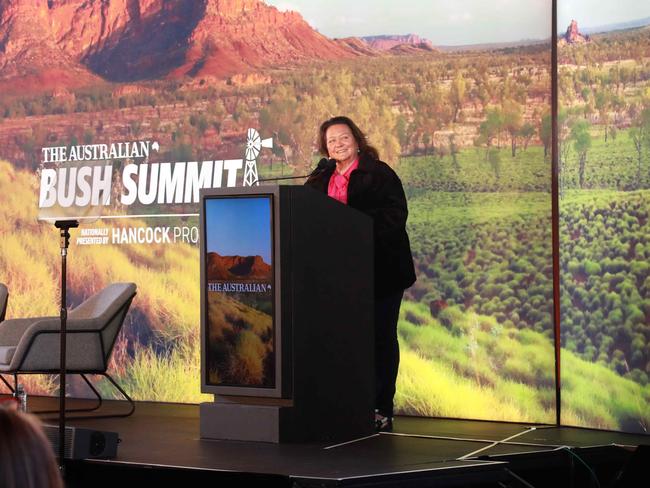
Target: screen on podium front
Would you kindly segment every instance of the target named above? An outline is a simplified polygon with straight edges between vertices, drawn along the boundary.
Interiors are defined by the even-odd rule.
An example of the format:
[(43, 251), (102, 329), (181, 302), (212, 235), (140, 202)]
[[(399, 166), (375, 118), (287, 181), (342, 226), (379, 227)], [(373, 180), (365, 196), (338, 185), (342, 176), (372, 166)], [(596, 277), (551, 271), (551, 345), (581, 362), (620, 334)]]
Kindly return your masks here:
[(207, 385), (271, 389), (276, 388), (276, 352), (273, 245), (273, 195), (252, 195), (248, 196), (209, 196), (204, 201), (203, 224), (205, 237), (203, 242), (205, 287), (205, 362), (205, 381)]

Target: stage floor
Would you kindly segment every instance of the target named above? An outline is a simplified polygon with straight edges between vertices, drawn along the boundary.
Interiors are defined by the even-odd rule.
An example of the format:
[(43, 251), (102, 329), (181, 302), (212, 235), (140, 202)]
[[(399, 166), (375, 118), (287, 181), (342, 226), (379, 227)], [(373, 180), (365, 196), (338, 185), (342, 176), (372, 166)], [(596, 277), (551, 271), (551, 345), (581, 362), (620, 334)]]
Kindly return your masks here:
[[(204, 480), (227, 480), (226, 486), (251, 483), (267, 486), (524, 486), (508, 484), (521, 473), (530, 477), (535, 470), (545, 466), (544, 479), (554, 470), (587, 479), (597, 476), (611, 478), (627, 462), (637, 445), (650, 444), (650, 437), (587, 429), (479, 421), (402, 417), (395, 418), (393, 433), (383, 433), (335, 445), (323, 444), (274, 444), (255, 442), (200, 440), (199, 435), (199, 408), (195, 405), (139, 402), (135, 414), (128, 418), (71, 420), (68, 425), (118, 433), (121, 440), (116, 458), (111, 460), (91, 460), (70, 463), (70, 486), (83, 486), (93, 477), (94, 481), (143, 477), (151, 481), (154, 470), (161, 472), (161, 480), (185, 480), (190, 472)], [(56, 407), (56, 399), (31, 397), (31, 410)], [(103, 412), (124, 411), (127, 407), (119, 402), (105, 402)], [(577, 460), (591, 464), (596, 473), (580, 473)], [(55, 424), (55, 419), (44, 422)]]

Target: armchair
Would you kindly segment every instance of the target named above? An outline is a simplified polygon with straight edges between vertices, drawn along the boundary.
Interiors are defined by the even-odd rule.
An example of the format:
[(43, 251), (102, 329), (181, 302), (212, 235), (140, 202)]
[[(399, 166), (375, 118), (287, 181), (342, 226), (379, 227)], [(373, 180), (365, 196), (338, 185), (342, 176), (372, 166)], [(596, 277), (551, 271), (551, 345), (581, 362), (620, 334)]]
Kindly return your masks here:
[[(100, 416), (104, 417), (130, 416), (135, 411), (135, 403), (107, 372), (108, 363), (116, 340), (136, 291), (136, 285), (132, 283), (113, 283), (89, 298), (68, 313), (67, 326), (66, 359), (66, 370), (68, 374), (79, 374), (94, 393), (98, 400), (97, 406), (91, 409), (79, 409), (70, 411), (95, 411), (101, 406), (102, 397), (85, 375), (89, 374), (101, 375), (106, 378), (130, 404), (130, 410), (125, 414)], [(58, 374), (60, 366), (60, 317), (39, 317), (6, 320), (0, 324), (0, 378), (12, 391), (16, 389), (19, 374)], [(4, 379), (3, 374), (13, 375), (14, 381), (13, 387)]]

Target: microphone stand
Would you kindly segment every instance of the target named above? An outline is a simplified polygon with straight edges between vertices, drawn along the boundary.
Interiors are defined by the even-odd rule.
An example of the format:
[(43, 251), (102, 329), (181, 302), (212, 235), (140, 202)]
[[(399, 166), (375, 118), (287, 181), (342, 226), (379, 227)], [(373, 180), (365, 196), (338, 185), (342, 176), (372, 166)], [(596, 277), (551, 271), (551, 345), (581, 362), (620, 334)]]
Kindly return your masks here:
[(263, 182), (276, 181), (283, 180), (296, 179), (307, 178), (311, 176), (311, 174), (307, 174), (309, 175), (296, 176), (292, 176), (278, 177), (270, 178), (258, 179), (258, 182)]
[(331, 165), (332, 169), (336, 163), (333, 159), (322, 158), (318, 165), (313, 171), (306, 175), (296, 176), (276, 177), (272, 178), (258, 179), (257, 183), (264, 182), (284, 180), (292, 179), (296, 179), (309, 178), (322, 172), (327, 170)]
[(60, 362), (59, 385), (59, 468), (63, 476), (65, 473), (65, 404), (66, 382), (66, 340), (67, 328), (66, 265), (67, 251), (69, 246), (70, 230), (79, 226), (78, 220), (60, 220), (55, 222), (55, 227), (59, 229), (60, 233), (61, 267), (61, 294), (60, 317), (61, 322), (60, 337)]

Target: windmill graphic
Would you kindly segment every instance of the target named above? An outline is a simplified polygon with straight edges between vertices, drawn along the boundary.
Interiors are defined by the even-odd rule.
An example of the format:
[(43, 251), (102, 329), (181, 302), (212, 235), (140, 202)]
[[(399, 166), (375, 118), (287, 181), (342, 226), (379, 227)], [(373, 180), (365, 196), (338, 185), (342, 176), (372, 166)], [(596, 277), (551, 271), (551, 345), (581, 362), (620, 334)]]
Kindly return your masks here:
[(261, 138), (257, 130), (249, 128), (247, 132), (247, 139), (245, 153), (245, 169), (243, 182), (243, 186), (248, 186), (259, 185), (256, 159), (259, 154), (262, 147), (267, 148), (273, 148), (273, 138), (261, 139)]

